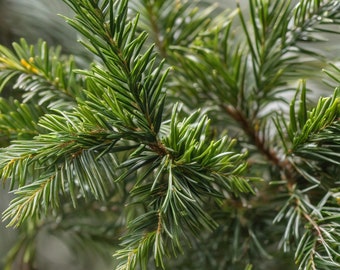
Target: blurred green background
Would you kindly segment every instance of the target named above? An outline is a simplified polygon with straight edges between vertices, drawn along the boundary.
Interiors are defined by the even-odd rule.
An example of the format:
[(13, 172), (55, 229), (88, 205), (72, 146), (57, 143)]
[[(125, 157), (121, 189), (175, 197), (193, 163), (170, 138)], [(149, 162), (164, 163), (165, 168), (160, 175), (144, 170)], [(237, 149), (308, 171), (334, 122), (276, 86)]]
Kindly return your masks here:
[[(62, 0), (0, 0), (0, 44), (10, 47), (13, 41), (18, 41), (22, 36), (31, 44), (35, 44), (39, 38), (43, 39), (50, 45), (61, 45), (65, 54), (84, 55), (84, 50), (77, 40), (80, 36), (57, 14), (62, 14), (68, 16), (73, 16), (70, 10)], [(37, 254), (39, 269), (50, 270), (58, 270), (62, 269), (69, 270), (102, 270), (111, 269), (110, 264), (95, 255), (89, 254), (81, 257), (77, 257), (62, 240), (62, 235), (52, 235), (46, 230), (40, 230), (36, 238), (37, 248)], [(3, 261), (10, 248), (17, 239), (16, 229), (12, 228), (6, 228), (6, 223), (0, 222), (0, 270), (4, 269)], [(8, 187), (4, 186), (0, 191), (0, 212), (2, 213), (8, 205), (12, 195), (8, 193)], [(24, 265), (14, 264), (11, 270), (26, 269)]]

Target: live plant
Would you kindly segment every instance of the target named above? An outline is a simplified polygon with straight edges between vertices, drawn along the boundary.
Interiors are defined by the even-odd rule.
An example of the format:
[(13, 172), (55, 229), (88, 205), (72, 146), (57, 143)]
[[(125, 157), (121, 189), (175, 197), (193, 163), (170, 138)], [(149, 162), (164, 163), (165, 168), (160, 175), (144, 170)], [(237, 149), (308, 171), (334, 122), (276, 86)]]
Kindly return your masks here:
[[(13, 193), (13, 199), (1, 217), (9, 226), (18, 227), (19, 238), (7, 256), (5, 269), (10, 270), (15, 261), (21, 260), (26, 270), (40, 269), (35, 252), (38, 232), (44, 229), (56, 234), (63, 232), (68, 235), (66, 241), (73, 250), (91, 249), (105, 256), (113, 254), (114, 269), (297, 269), (305, 270), (340, 269), (340, 69), (337, 65), (338, 55), (326, 51), (329, 36), (339, 37), (340, 1), (330, 0), (271, 1), (265, 0), (249, 0), (247, 5), (236, 4), (235, 9), (225, 10), (220, 6), (192, 0), (63, 0), (74, 11), (74, 18), (63, 17), (80, 35), (80, 42), (87, 49), (92, 61), (87, 67), (78, 66), (77, 58), (63, 54), (60, 48), (49, 47), (43, 40), (32, 46), (22, 39), (10, 48), (0, 46), (0, 88), (11, 92), (0, 99), (0, 177)], [(321, 90), (325, 97), (315, 98)]]

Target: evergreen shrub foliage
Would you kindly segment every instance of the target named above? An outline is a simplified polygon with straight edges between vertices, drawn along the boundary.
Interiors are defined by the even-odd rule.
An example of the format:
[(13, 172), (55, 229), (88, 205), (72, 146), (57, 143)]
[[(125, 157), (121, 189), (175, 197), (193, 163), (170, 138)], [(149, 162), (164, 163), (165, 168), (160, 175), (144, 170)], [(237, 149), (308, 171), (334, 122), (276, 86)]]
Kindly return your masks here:
[[(0, 133), (1, 137), (0, 172), (2, 180), (14, 193), (12, 201), (1, 217), (10, 226), (18, 227), (21, 236), (7, 256), (6, 269), (23, 253), (22, 260), (29, 269), (37, 269), (35, 250), (36, 233), (43, 228), (70, 233), (69, 245), (78, 251), (81, 246), (107, 254), (113, 252), (114, 269), (266, 269), (273, 266), (284, 269), (340, 269), (340, 139), (340, 89), (340, 68), (320, 50), (315, 49), (314, 44), (328, 45), (325, 34), (337, 36), (340, 22), (340, 2), (333, 0), (301, 0), (296, 3), (284, 1), (249, 0), (246, 11), (238, 4), (234, 10), (226, 11), (218, 6), (187, 0), (63, 0), (74, 12), (74, 17), (64, 19), (82, 35), (81, 42), (94, 59), (87, 69), (79, 69), (73, 57), (63, 55), (60, 48), (50, 48), (43, 40), (32, 46), (22, 39), (10, 48), (0, 46), (0, 89), (11, 89), (10, 96), (0, 99)], [(312, 76), (314, 80), (325, 79), (324, 89), (333, 89), (329, 96), (314, 101), (308, 82)]]

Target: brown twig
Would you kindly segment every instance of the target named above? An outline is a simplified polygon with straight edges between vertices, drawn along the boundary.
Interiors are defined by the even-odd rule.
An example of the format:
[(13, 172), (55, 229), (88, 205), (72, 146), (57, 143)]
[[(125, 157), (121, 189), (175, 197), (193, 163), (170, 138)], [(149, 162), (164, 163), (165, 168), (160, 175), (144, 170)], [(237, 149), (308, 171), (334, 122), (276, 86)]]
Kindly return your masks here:
[(243, 113), (231, 105), (221, 105), (224, 111), (230, 116), (237, 122), (238, 122), (240, 126), (247, 136), (252, 144), (254, 144), (261, 154), (269, 161), (278, 168), (282, 171), (282, 176), (290, 185), (294, 183), (294, 178), (295, 172), (293, 167), (288, 160), (281, 160), (277, 152), (273, 149), (267, 146), (266, 147), (265, 138), (261, 136), (258, 130), (256, 130), (255, 125), (249, 120), (245, 117)]

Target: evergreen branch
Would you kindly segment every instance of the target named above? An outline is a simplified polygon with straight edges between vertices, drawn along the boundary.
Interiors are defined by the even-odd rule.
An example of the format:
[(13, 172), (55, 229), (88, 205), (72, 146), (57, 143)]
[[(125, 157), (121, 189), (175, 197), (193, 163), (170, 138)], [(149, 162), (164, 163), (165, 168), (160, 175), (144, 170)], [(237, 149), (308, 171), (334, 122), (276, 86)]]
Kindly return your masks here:
[[(16, 192), (17, 196), (6, 213), (6, 219), (15, 214), (10, 224), (20, 224), (29, 216), (40, 212), (40, 207), (35, 207), (38, 202), (43, 204), (46, 209), (60, 207), (58, 202), (60, 194), (68, 193), (76, 207), (79, 194), (87, 199), (92, 196), (98, 199), (105, 199), (109, 190), (110, 182), (118, 176), (112, 166), (117, 163), (114, 153), (135, 148), (135, 145), (121, 145), (117, 143), (119, 138), (110, 131), (96, 130), (87, 131), (81, 123), (80, 119), (73, 114), (60, 113), (62, 115), (44, 115), (39, 124), (51, 133), (41, 134), (32, 140), (17, 141), (7, 148), (3, 149), (0, 161), (0, 170), (3, 179), (11, 178), (11, 189), (18, 185), (20, 189)], [(24, 201), (27, 207), (19, 207)]]
[[(314, 109), (308, 112), (306, 107), (301, 105), (299, 112), (299, 119), (291, 119), (291, 129), (290, 133), (292, 133), (295, 135), (293, 141), (292, 151), (297, 152), (300, 145), (306, 143), (313, 135), (318, 133), (334, 123), (338, 114), (339, 94), (340, 89), (336, 89), (333, 94), (332, 97), (320, 98), (318, 103)], [(301, 104), (305, 104), (305, 96), (304, 91), (302, 91)], [(297, 122), (299, 120), (300, 130), (297, 129)], [(293, 111), (293, 115), (295, 115)]]
[[(294, 24), (294, 31), (295, 33), (294, 38), (299, 41), (325, 41), (319, 36), (315, 35), (315, 33), (327, 33), (327, 29), (324, 28), (323, 25), (336, 24), (340, 23), (338, 11), (340, 8), (340, 4), (338, 1), (308, 0), (303, 0), (295, 7), (293, 20)], [(312, 51), (305, 50), (298, 46), (302, 51), (310, 52)]]
[(144, 0), (142, 1), (131, 1), (131, 8), (136, 12), (141, 14), (141, 21), (139, 25), (142, 29), (146, 30), (150, 33), (152, 40), (155, 44), (161, 56), (170, 60), (172, 58), (167, 56), (172, 53), (171, 46), (181, 46), (186, 47), (190, 45), (201, 32), (210, 25), (212, 14), (216, 9), (216, 5), (207, 4), (205, 8), (202, 7), (202, 1), (164, 1), (156, 2), (148, 0)]
[(23, 95), (23, 101), (26, 102), (36, 99), (38, 104), (44, 105), (49, 108), (69, 109), (75, 106), (75, 99), (83, 97), (81, 90), (82, 86), (82, 79), (74, 73), (75, 64), (72, 58), (63, 60), (60, 54), (60, 48), (48, 48), (45, 42), (40, 41), (35, 45), (28, 45), (24, 39), (20, 39), (20, 43), (13, 43), (14, 54), (1, 45), (0, 50), (0, 91), (11, 81), (15, 82), (13, 89), (21, 89), (25, 91)]
[[(173, 116), (169, 126), (170, 134), (160, 139), (166, 150), (166, 155), (159, 156), (154, 153), (145, 151), (143, 146), (138, 152), (133, 153), (134, 158), (126, 161), (121, 165), (128, 168), (127, 174), (132, 174), (135, 170), (140, 170), (139, 177), (130, 193), (133, 199), (133, 205), (143, 205), (147, 210), (129, 223), (129, 232), (124, 238), (124, 248), (117, 252), (116, 256), (121, 262), (118, 269), (134, 269), (138, 262), (143, 269), (147, 269), (151, 249), (155, 250), (153, 256), (156, 261), (156, 265), (164, 268), (163, 255), (175, 255), (182, 250), (182, 246), (185, 241), (191, 242), (183, 229), (187, 228), (196, 236), (202, 228), (211, 230), (216, 228), (217, 224), (204, 208), (206, 202), (212, 199), (218, 201), (225, 198), (224, 191), (237, 195), (253, 192), (248, 180), (239, 175), (245, 170), (246, 165), (243, 161), (246, 155), (233, 153), (232, 148), (235, 142), (225, 137), (215, 142), (210, 142), (208, 119), (197, 112), (192, 114), (182, 121), (177, 120), (176, 107), (173, 111)], [(165, 250), (164, 243), (170, 242), (173, 249), (172, 252)], [(148, 180), (150, 175), (154, 175), (152, 181)]]
[[(152, 45), (146, 52), (141, 53), (142, 47), (146, 39), (146, 35), (144, 32), (136, 36), (136, 29), (138, 21), (138, 17), (133, 21), (127, 20), (127, 1), (111, 1), (104, 1), (101, 5), (84, 1), (78, 3), (71, 1), (66, 1), (74, 10), (77, 14), (76, 19), (68, 19), (67, 21), (87, 38), (88, 38), (91, 44), (85, 45), (89, 50), (97, 55), (103, 60), (106, 70), (98, 66), (93, 68), (91, 72), (85, 74), (93, 80), (91, 84), (95, 90), (91, 92), (92, 103), (102, 103), (101, 98), (105, 91), (109, 99), (113, 99), (114, 103), (110, 102), (115, 108), (109, 112), (116, 114), (112, 117), (118, 120), (124, 128), (128, 127), (130, 134), (142, 141), (148, 141), (157, 145), (157, 134), (160, 127), (164, 103), (164, 95), (162, 87), (167, 72), (162, 74), (162, 64), (157, 68), (154, 66), (156, 58)], [(101, 86), (105, 86), (105, 89), (100, 90)], [(98, 37), (93, 40), (93, 36)], [(113, 78), (108, 80), (109, 77)]]
[(38, 123), (39, 119), (44, 113), (43, 109), (35, 105), (24, 103), (20, 103), (16, 100), (8, 100), (8, 101), (1, 97), (0, 102), (0, 133), (1, 133), (9, 137), (9, 139), (27, 139), (39, 134), (43, 130), (38, 127)]
[[(256, 42), (264, 42), (253, 47), (253, 40), (250, 36), (242, 12), (238, 11), (243, 25), (243, 30), (248, 39), (245, 45), (231, 36), (232, 15), (230, 21), (221, 27), (216, 29), (197, 42), (200, 46), (194, 46), (190, 49), (181, 48), (177, 51), (187, 53), (186, 58), (179, 54), (178, 59), (182, 65), (180, 72), (184, 74), (182, 78), (188, 89), (201, 101), (202, 98), (212, 100), (219, 105), (221, 111), (237, 122), (252, 143), (268, 158), (276, 165), (284, 165), (279, 162), (278, 154), (271, 149), (267, 149), (266, 138), (262, 137), (256, 127), (266, 125), (259, 122), (258, 116), (269, 101), (282, 100), (278, 96), (281, 92), (280, 88), (284, 79), (283, 75), (289, 68), (295, 57), (286, 57), (284, 40), (281, 44), (274, 44), (278, 39), (287, 34), (287, 25), (279, 22), (286, 21), (290, 14), (290, 6), (286, 3), (266, 5), (260, 1), (256, 2), (251, 1), (253, 21), (263, 23), (254, 25), (256, 29), (255, 34), (261, 39)], [(254, 78), (256, 85), (249, 85), (247, 78), (251, 73)], [(195, 88), (188, 85), (188, 77), (190, 83), (195, 81)], [(253, 16), (266, 16), (260, 18)], [(245, 52), (250, 55), (245, 57)], [(248, 65), (250, 60), (252, 64)], [(246, 45), (249, 49), (249, 54)]]
[[(178, 59), (182, 65), (181, 70), (185, 75), (181, 81), (181, 87), (185, 84), (192, 94), (198, 95), (202, 92), (202, 96), (197, 99), (213, 100), (219, 107), (221, 111), (227, 115), (240, 126), (246, 135), (250, 143), (256, 146), (257, 148), (270, 162), (286, 171), (287, 179), (291, 179), (291, 169), (288, 169), (286, 163), (282, 162), (278, 154), (274, 150), (269, 148), (267, 140), (270, 136), (261, 135), (262, 130), (260, 128), (261, 123), (257, 117), (258, 111), (249, 111), (254, 106), (248, 103), (254, 99), (245, 92), (247, 87), (245, 82), (246, 78), (247, 60), (240, 45), (233, 46), (230, 36), (231, 23), (228, 23), (225, 27), (223, 35), (220, 39), (224, 42), (216, 45), (213, 51), (205, 48), (192, 48), (198, 53), (187, 58), (180, 57)], [(192, 80), (196, 82), (195, 89), (188, 85)], [(223, 52), (220, 56), (213, 53), (217, 51)], [(189, 50), (182, 48), (177, 49), (186, 52)], [(208, 69), (213, 68), (212, 76)], [(263, 124), (263, 129), (266, 130), (266, 124)], [(212, 41), (216, 38), (213, 34)], [(222, 33), (219, 30), (215, 33)], [(197, 56), (201, 60), (196, 60)]]
[(286, 229), (281, 241), (285, 250), (289, 249), (293, 238), (297, 245), (295, 253), (295, 259), (300, 269), (329, 269), (326, 267), (338, 267), (340, 262), (338, 260), (339, 256), (337, 240), (339, 236), (339, 230), (338, 220), (340, 216), (337, 207), (334, 207), (334, 199), (332, 198), (335, 194), (331, 192), (326, 193), (321, 199), (319, 203), (315, 206), (310, 203), (308, 195), (304, 192), (294, 189), (290, 198), (274, 220), (274, 222), (279, 222), (284, 218), (289, 219), (287, 224)]
[[(286, 102), (281, 93), (292, 90), (287, 85), (289, 79), (312, 74), (313, 67), (300, 70), (307, 62), (302, 57), (322, 58), (313, 51), (302, 47), (301, 42), (322, 41), (322, 33), (337, 33), (327, 27), (339, 24), (338, 1), (303, 0), (294, 8), (289, 1), (249, 1), (249, 23), (240, 7), (222, 20), (211, 20), (213, 7), (201, 11), (195, 8), (195, 1), (64, 0), (75, 11), (75, 17), (66, 21), (86, 38), (83, 44), (97, 59), (88, 70), (76, 70), (72, 59), (64, 61), (58, 50), (49, 49), (43, 42), (31, 47), (24, 41), (13, 45), (14, 53), (0, 46), (0, 88), (15, 82), (14, 88), (24, 89), (24, 102), (0, 99), (0, 130), (12, 140), (9, 146), (0, 150), (0, 173), (2, 181), (9, 181), (15, 196), (3, 216), (12, 226), (32, 225), (35, 231), (47, 226), (70, 231), (75, 245), (93, 244), (97, 240), (106, 243), (111, 236), (114, 245), (118, 245), (117, 237), (122, 236), (119, 248), (115, 247), (116, 269), (186, 268), (186, 252), (191, 251), (189, 268), (255, 267), (264, 258), (273, 258), (276, 264), (283, 256), (281, 251), (274, 251), (273, 244), (281, 236), (280, 246), (286, 252), (295, 251), (295, 261), (300, 269), (331, 269), (339, 267), (339, 195), (338, 180), (340, 157), (338, 111), (340, 90), (336, 88), (332, 96), (320, 99), (313, 107), (308, 106), (306, 81), (300, 83), (288, 111), (289, 121), (282, 111), (273, 121), (277, 131), (272, 130), (270, 119), (273, 110), (269, 105)], [(185, 102), (184, 111), (179, 110), (165, 97), (165, 86), (171, 90), (174, 97)], [(245, 177), (248, 163), (252, 164), (250, 174), (263, 176), (271, 181), (254, 186), (255, 177)], [(33, 252), (34, 233), (21, 242), (24, 252)], [(326, 72), (337, 86), (339, 69), (334, 64)], [(224, 134), (214, 137), (227, 127), (231, 129), (230, 133), (240, 138), (239, 143)], [(148, 33), (140, 31), (140, 27), (148, 30), (155, 44), (148, 46)], [(203, 113), (196, 110), (197, 103), (207, 108)], [(239, 15), (240, 27), (234, 25), (235, 15)], [(21, 252), (17, 245), (10, 260)], [(167, 62), (175, 65), (172, 72), (166, 68)], [(161, 61), (155, 53), (157, 48), (165, 60)], [(96, 219), (86, 226), (86, 217)], [(131, 19), (132, 11), (142, 12)], [(96, 215), (99, 206), (104, 216)], [(264, 163), (257, 153), (270, 161)], [(76, 231), (76, 224), (85, 231)], [(33, 255), (28, 264), (33, 266)], [(55, 218), (63, 222), (56, 225)]]
[[(164, 268), (163, 258), (166, 253), (161, 233), (162, 230), (161, 225), (161, 216), (155, 212), (151, 211), (146, 214), (141, 216), (135, 220), (131, 223), (129, 227), (136, 226), (140, 227), (140, 229), (150, 227), (149, 225), (157, 224), (154, 230), (148, 233), (138, 232), (140, 231), (135, 231), (135, 238), (128, 237), (123, 241), (123, 245), (127, 247), (123, 250), (119, 250), (115, 255), (120, 262), (117, 267), (116, 270), (127, 269), (136, 269), (139, 263), (142, 270), (148, 269), (148, 261), (149, 260), (145, 259), (150, 257), (150, 253), (151, 251), (150, 246), (153, 246), (153, 255), (156, 260), (157, 266)], [(147, 219), (148, 223), (142, 225), (141, 221), (145, 222)]]
[[(319, 175), (326, 169), (321, 167), (322, 162), (326, 162), (338, 165), (340, 161), (338, 151), (339, 145), (337, 137), (338, 127), (337, 119), (338, 115), (339, 99), (339, 89), (336, 89), (331, 97), (320, 98), (316, 106), (310, 110), (306, 107), (306, 86), (303, 81), (297, 90), (295, 98), (292, 101), (290, 107), (290, 120), (289, 124), (283, 119), (280, 120), (285, 128), (285, 131), (281, 124), (277, 125), (282, 140), (289, 140), (291, 145), (289, 147), (286, 142), (286, 152), (296, 171), (306, 179), (314, 183), (321, 183), (314, 175)], [(297, 96), (299, 92), (301, 96), (298, 105)], [(282, 134), (287, 133), (287, 138)]]
[[(213, 100), (218, 104), (228, 102), (238, 108), (245, 108), (245, 105), (240, 102), (239, 98), (244, 98), (246, 67), (247, 58), (245, 54), (246, 49), (231, 36), (232, 18), (222, 26), (218, 26), (205, 36), (204, 40), (198, 39), (197, 43), (188, 48), (186, 47), (174, 47), (176, 59), (180, 65), (177, 64), (176, 71), (180, 74), (180, 85), (185, 85), (190, 92), (190, 96), (198, 97), (198, 101), (205, 99)], [(194, 86), (190, 85), (191, 82), (195, 82)], [(221, 42), (216, 42), (217, 39)]]
[[(238, 50), (241, 46), (231, 40), (229, 36), (231, 23), (226, 24), (223, 29), (225, 34), (220, 37), (222, 31), (212, 32), (211, 40), (206, 38), (199, 41), (200, 47), (184, 48), (179, 48), (177, 52), (182, 52), (178, 58), (182, 66), (180, 70), (185, 84), (188, 85), (188, 77), (195, 88), (187, 86), (200, 102), (203, 96), (209, 101), (213, 100), (221, 109), (225, 113), (238, 124), (248, 138), (249, 142), (254, 145), (266, 158), (283, 172), (282, 176), (289, 182), (296, 176), (295, 170), (288, 160), (281, 160), (280, 154), (268, 147), (269, 143), (268, 138), (258, 127), (265, 129), (267, 124), (259, 116), (265, 108), (268, 103), (282, 100), (279, 96), (286, 79), (290, 77), (292, 68), (295, 69), (298, 54), (294, 51), (302, 35), (310, 30), (303, 25), (308, 22), (308, 27), (312, 28), (318, 24), (314, 19), (315, 14), (322, 14), (322, 19), (331, 18), (336, 15), (322, 12), (330, 7), (319, 4), (313, 9), (308, 9), (308, 17), (305, 13), (297, 15), (293, 11), (289, 2), (266, 3), (262, 1), (250, 1), (250, 19), (254, 31), (250, 31), (242, 13), (239, 7), (239, 15), (249, 51), (249, 56), (238, 55)], [(293, 16), (305, 16), (303, 20), (298, 20), (301, 24), (299, 29), (290, 27), (289, 22)], [(245, 82), (248, 74), (252, 74), (255, 83), (251, 86)], [(308, 137), (308, 132), (305, 130), (301, 133)], [(237, 52), (232, 51), (233, 44)], [(305, 3), (301, 3), (306, 9)], [(215, 40), (221, 40), (218, 44)], [(228, 47), (229, 51), (223, 50)], [(338, 22), (334, 20), (334, 25)], [(319, 118), (323, 118), (320, 113)]]
[[(340, 73), (340, 68), (336, 65), (332, 63), (329, 63), (329, 65), (327, 68), (323, 69), (323, 72), (327, 75), (328, 79), (329, 80), (325, 79), (324, 78), (324, 82), (328, 85), (333, 89), (339, 86), (340, 86), (340, 81), (338, 77), (338, 76)], [(332, 81), (329, 81), (330, 80)]]
[[(80, 142), (87, 142), (87, 149), (90, 142), (89, 138), (84, 139), (79, 139), (78, 143), (74, 140), (69, 142), (59, 143), (53, 141), (56, 140), (46, 136), (43, 140), (34, 144), (31, 140), (27, 146), (27, 141), (20, 142), (11, 146), (12, 150), (18, 154), (20, 158), (14, 158), (3, 153), (0, 170), (3, 178), (13, 176), (11, 180), (13, 186), (18, 183), (19, 187), (15, 192), (16, 196), (10, 204), (10, 206), (4, 213), (3, 219), (11, 219), (9, 225), (19, 225), (29, 217), (38, 215), (44, 210), (45, 214), (50, 208), (57, 209), (60, 207), (59, 197), (63, 194), (68, 195), (71, 199), (74, 206), (76, 206), (80, 196), (87, 199), (93, 197), (100, 200), (105, 200), (111, 188), (112, 180), (117, 177), (116, 172), (114, 168), (109, 169), (108, 165), (113, 166), (116, 162), (116, 157), (112, 155), (98, 156), (98, 152), (84, 149), (84, 147), (78, 146)], [(22, 151), (25, 155), (19, 155), (18, 151)], [(34, 145), (37, 150), (31, 151)], [(111, 147), (111, 151), (116, 150)]]
[[(250, 1), (250, 18), (253, 29), (252, 34), (248, 29), (248, 25), (241, 10), (239, 12), (240, 17), (243, 28), (250, 51), (254, 79), (256, 85), (254, 90), (256, 96), (259, 96), (259, 102), (269, 100), (281, 93), (277, 88), (282, 86), (282, 82), (298, 72), (306, 76), (310, 76), (310, 74), (305, 74), (304, 70), (308, 68), (306, 64), (297, 69), (297, 67), (306, 60), (301, 59), (301, 56), (295, 52), (298, 47), (299, 52), (313, 57), (319, 59), (323, 57), (320, 53), (316, 53), (301, 46), (299, 43), (314, 40), (307, 37), (313, 32), (324, 33), (322, 29), (318, 29), (319, 23), (327, 22), (336, 25), (340, 22), (336, 18), (338, 13), (333, 11), (338, 9), (339, 3), (336, 1), (321, 1), (307, 0), (299, 2), (296, 7), (292, 9), (290, 1), (283, 2), (267, 3), (260, 1)], [(294, 25), (289, 22), (294, 20)], [(271, 90), (268, 93), (267, 88)]]
[[(127, 23), (127, 1), (115, 2), (67, 1), (76, 13), (77, 18), (68, 22), (89, 39), (91, 44), (86, 46), (103, 60), (104, 66), (94, 65), (90, 72), (80, 72), (87, 77), (87, 98), (79, 101), (79, 107), (68, 113), (60, 111), (43, 116), (38, 124), (49, 132), (39, 135), (31, 141), (19, 141), (9, 147), (17, 156), (4, 155), (1, 160), (3, 176), (7, 177), (15, 172), (20, 171), (13, 180), (20, 184), (15, 198), (5, 213), (4, 219), (11, 219), (10, 225), (19, 225), (29, 216), (33, 216), (50, 207), (58, 209), (60, 195), (69, 194), (75, 207), (77, 202), (77, 194), (87, 198), (106, 199), (109, 181), (117, 178), (116, 172), (106, 169), (109, 163), (105, 161), (109, 157), (111, 163), (118, 163), (114, 153), (136, 149), (119, 168), (127, 170), (118, 180), (127, 180), (129, 175), (142, 171), (130, 192), (133, 199), (140, 204), (149, 205), (144, 214), (133, 218), (130, 225), (130, 232), (142, 232), (136, 235), (127, 234), (127, 245), (116, 254), (122, 254), (122, 265), (134, 268), (137, 262), (145, 269), (152, 245), (157, 266), (164, 266), (162, 259), (164, 252), (163, 241), (168, 241), (174, 246), (174, 252), (181, 250), (181, 237), (186, 235), (182, 229), (173, 226), (180, 223), (183, 227), (191, 227), (192, 233), (197, 233), (200, 228), (214, 229), (217, 225), (204, 209), (205, 201), (209, 201), (212, 193), (215, 201), (225, 197), (224, 190), (237, 195), (253, 191), (246, 178), (239, 176), (245, 169), (244, 154), (237, 154), (232, 151), (233, 143), (227, 137), (210, 143), (209, 122), (206, 117), (198, 117), (198, 113), (193, 114), (180, 123), (176, 109), (169, 127), (170, 135), (159, 139), (164, 102), (162, 85), (168, 72), (162, 72), (162, 65), (155, 68), (155, 57), (152, 45), (145, 53), (140, 53), (147, 36), (143, 33), (135, 37), (137, 21)], [(135, 144), (128, 144), (131, 140), (142, 145), (137, 150)], [(156, 219), (145, 221), (156, 212)], [(145, 194), (149, 194), (148, 199), (141, 201)], [(32, 173), (38, 165), (40, 171)], [(27, 174), (31, 183), (27, 183)], [(106, 17), (110, 19), (107, 24)], [(93, 35), (99, 38), (93, 39)]]
[[(165, 146), (173, 157), (175, 164), (185, 172), (186, 171), (185, 175), (202, 180), (204, 179), (203, 175), (209, 175), (211, 172), (217, 179), (221, 176), (221, 180), (229, 176), (236, 176), (246, 168), (242, 162), (246, 154), (236, 154), (230, 151), (236, 142), (225, 137), (217, 141), (210, 141), (209, 127), (210, 121), (205, 117), (200, 117), (199, 112), (192, 114), (181, 122), (178, 121), (176, 116), (173, 117), (170, 126), (170, 134), (162, 140)], [(251, 192), (251, 188), (245, 183), (240, 178), (238, 182), (240, 185), (245, 184), (244, 188), (234, 189), (223, 186), (232, 192), (238, 193), (238, 191)], [(230, 167), (230, 161), (233, 165)]]
[[(183, 83), (190, 89), (190, 93), (195, 95), (200, 103), (202, 96), (220, 105), (221, 109), (235, 120), (246, 119), (248, 123), (240, 120), (240, 125), (253, 144), (259, 137), (258, 133), (251, 130), (260, 124), (254, 121), (269, 102), (282, 101), (278, 94), (282, 92), (281, 88), (293, 70), (296, 70), (297, 55), (294, 51), (304, 31), (310, 31), (306, 28), (290, 28), (288, 23), (294, 14), (289, 2), (264, 3), (263, 1), (250, 1), (250, 12), (253, 31), (253, 37), (248, 29), (248, 25), (244, 18), (243, 12), (239, 11), (243, 31), (246, 37), (246, 43), (249, 48), (249, 57), (244, 57), (244, 49), (239, 56), (238, 50), (241, 46), (231, 40), (229, 36), (231, 23), (227, 24), (222, 28), (224, 35), (220, 38), (220, 30), (213, 34), (210, 40), (206, 38), (198, 41), (201, 46), (190, 49), (181, 48), (177, 50), (180, 54), (177, 59), (182, 65), (180, 71), (183, 75)], [(322, 19), (333, 18), (334, 14), (320, 11), (329, 8), (328, 5), (318, 5), (315, 9), (308, 11), (309, 17), (299, 21), (302, 25), (308, 20), (310, 28), (318, 23), (310, 18), (322, 13)], [(263, 149), (263, 143), (258, 143), (259, 150), (276, 163), (277, 158)], [(250, 74), (254, 77), (255, 85), (247, 85), (245, 77)], [(189, 86), (188, 77), (193, 84), (195, 88)], [(215, 40), (222, 40), (216, 45)], [(230, 50), (234, 45), (236, 51)], [(308, 16), (304, 13), (298, 16)], [(228, 48), (229, 51), (224, 50), (220, 48)], [(211, 76), (210, 70), (214, 70)], [(334, 20), (334, 25), (338, 22)], [(296, 30), (300, 34), (295, 34)], [(187, 54), (184, 58), (183, 53)]]
[[(3, 216), (3, 220), (12, 219), (7, 226), (12, 226), (14, 225), (19, 226), (22, 222), (28, 218), (35, 218), (36, 213), (41, 214), (42, 212), (40, 200), (41, 202), (46, 195), (45, 201), (49, 202), (53, 202), (55, 204), (59, 204), (58, 200), (53, 193), (48, 194), (51, 188), (51, 184), (53, 181), (53, 176), (47, 176), (47, 178), (35, 181), (33, 184), (27, 185), (20, 189), (15, 192), (16, 196), (11, 202), (10, 206), (4, 211)], [(48, 196), (52, 194), (52, 198)], [(44, 205), (47, 207), (49, 205)]]

